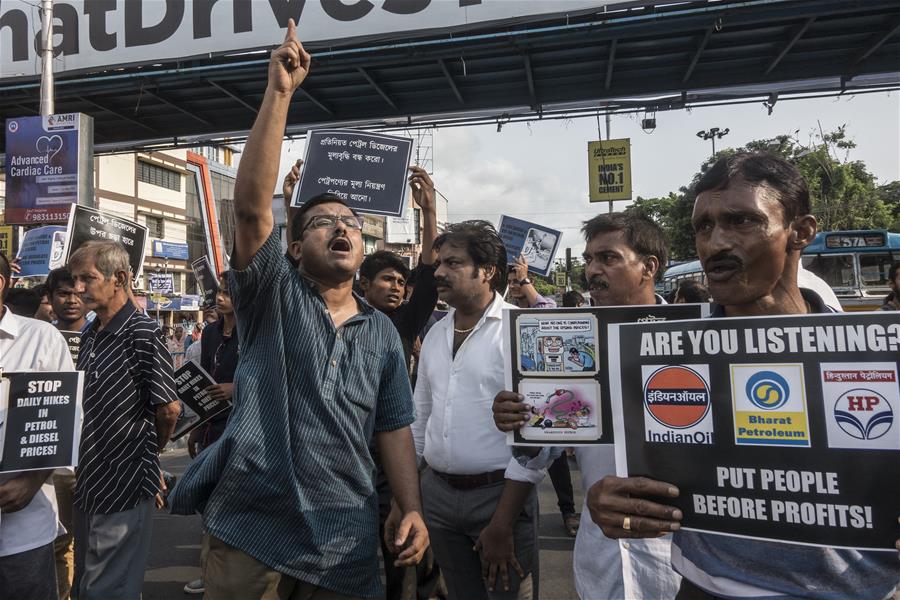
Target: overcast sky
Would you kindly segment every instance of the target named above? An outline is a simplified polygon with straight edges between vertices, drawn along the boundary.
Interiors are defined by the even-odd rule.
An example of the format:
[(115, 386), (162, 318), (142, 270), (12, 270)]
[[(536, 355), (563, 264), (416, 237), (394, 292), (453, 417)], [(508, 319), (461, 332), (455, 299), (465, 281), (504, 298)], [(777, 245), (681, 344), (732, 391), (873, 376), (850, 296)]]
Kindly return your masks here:
[[(434, 178), (437, 189), (449, 200), (450, 221), (479, 218), (498, 223), (500, 214), (507, 214), (564, 231), (562, 247), (571, 246), (577, 256), (584, 247), (578, 230), (582, 221), (608, 208), (608, 204), (588, 203), (587, 142), (599, 139), (596, 117), (569, 120), (508, 124), (498, 134), (494, 125), (439, 129), (434, 132)], [(650, 197), (664, 195), (687, 183), (711, 151), (710, 142), (696, 138), (696, 131), (712, 127), (729, 128), (730, 133), (716, 147), (739, 146), (756, 139), (765, 139), (799, 130), (797, 135), (803, 144), (816, 142), (810, 136), (819, 129), (818, 121), (826, 133), (846, 123), (848, 136), (857, 143), (848, 160), (863, 160), (881, 184), (900, 179), (900, 94), (894, 92), (811, 100), (779, 101), (770, 117), (762, 103), (725, 107), (700, 108), (656, 113), (657, 129), (649, 135), (640, 129), (641, 114), (613, 116), (611, 130), (612, 138), (631, 137), (633, 190), (635, 196)], [(281, 172), (285, 172), (295, 158), (303, 155), (304, 141), (285, 141)], [(628, 203), (615, 203), (618, 211)]]

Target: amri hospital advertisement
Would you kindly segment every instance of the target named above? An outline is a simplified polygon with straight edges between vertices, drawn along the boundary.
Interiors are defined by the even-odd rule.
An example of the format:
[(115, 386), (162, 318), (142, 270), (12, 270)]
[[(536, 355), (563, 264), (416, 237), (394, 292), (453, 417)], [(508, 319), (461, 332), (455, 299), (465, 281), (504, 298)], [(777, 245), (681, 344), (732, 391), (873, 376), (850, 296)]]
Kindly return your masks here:
[(93, 204), (92, 178), (92, 118), (78, 113), (68, 113), (33, 117), (10, 118), (6, 122), (6, 197), (5, 218), (6, 224), (46, 224), (67, 222), (71, 204)]

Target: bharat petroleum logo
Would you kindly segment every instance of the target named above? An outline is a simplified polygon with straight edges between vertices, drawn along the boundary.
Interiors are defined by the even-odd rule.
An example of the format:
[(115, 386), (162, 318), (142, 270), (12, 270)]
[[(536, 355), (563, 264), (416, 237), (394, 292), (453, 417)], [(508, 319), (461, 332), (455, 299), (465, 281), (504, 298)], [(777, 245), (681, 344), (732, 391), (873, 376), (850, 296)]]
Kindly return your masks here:
[(775, 410), (783, 406), (789, 398), (790, 388), (786, 380), (776, 372), (770, 371), (761, 371), (751, 376), (747, 381), (745, 390), (748, 398), (755, 406), (765, 410)]
[(881, 394), (869, 389), (853, 389), (842, 394), (837, 400), (834, 407), (834, 416), (835, 420), (843, 431), (850, 436), (859, 440), (872, 440), (882, 437), (891, 429), (894, 418), (893, 411), (890, 404)]
[(651, 417), (666, 428), (683, 429), (690, 428), (700, 423), (710, 410), (710, 396), (707, 384), (703, 377), (695, 371), (684, 366), (667, 366), (657, 370), (647, 380), (644, 390), (645, 405)]

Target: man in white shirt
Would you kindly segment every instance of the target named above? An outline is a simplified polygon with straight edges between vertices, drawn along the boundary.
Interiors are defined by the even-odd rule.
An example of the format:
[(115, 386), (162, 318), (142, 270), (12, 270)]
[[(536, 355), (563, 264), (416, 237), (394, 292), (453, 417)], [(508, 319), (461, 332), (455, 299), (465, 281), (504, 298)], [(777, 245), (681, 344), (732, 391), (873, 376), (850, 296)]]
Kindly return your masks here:
[[(56, 502), (51, 470), (0, 473), (0, 597), (21, 600), (56, 600), (57, 592), (53, 543), (59, 532)], [(50, 323), (15, 315), (0, 301), (0, 370), (8, 372), (21, 371), (73, 371), (74, 367), (65, 339)], [(4, 300), (11, 283), (10, 262), (0, 253), (0, 300)]]
[(513, 457), (504, 435), (493, 426), (491, 411), (493, 397), (503, 388), (502, 309), (514, 307), (504, 302), (500, 294), (506, 286), (507, 272), (505, 247), (493, 227), (485, 221), (469, 221), (452, 225), (433, 244), (438, 253), (435, 276), (439, 297), (452, 307), (447, 317), (432, 327), (422, 345), (415, 396), (417, 419), (412, 427), (418, 456), (428, 464), (421, 481), (425, 517), (437, 563), (441, 565), (451, 599), (463, 600), (529, 598), (533, 582), (530, 575), (536, 567), (536, 498), (533, 483), (542, 477), (541, 471), (525, 469)]
[[(606, 475), (615, 474), (615, 458), (613, 445), (596, 445), (575, 447), (576, 457), (581, 471), (585, 502), (575, 544), (573, 563), (577, 593), (585, 600), (612, 598), (646, 599), (671, 598), (677, 593), (680, 577), (670, 568), (670, 539), (637, 539), (620, 542), (607, 538), (591, 518), (588, 491)], [(649, 219), (624, 213), (600, 214), (585, 223), (582, 229), (587, 243), (584, 254), (585, 274), (595, 306), (617, 306), (662, 303), (662, 299), (654, 293), (654, 285), (661, 273), (667, 254), (665, 237), (659, 227)], [(517, 429), (525, 423), (529, 410), (519, 394), (506, 391), (497, 395), (494, 404), (495, 423), (503, 432)], [(546, 448), (527, 465), (534, 468), (551, 463), (562, 450)]]

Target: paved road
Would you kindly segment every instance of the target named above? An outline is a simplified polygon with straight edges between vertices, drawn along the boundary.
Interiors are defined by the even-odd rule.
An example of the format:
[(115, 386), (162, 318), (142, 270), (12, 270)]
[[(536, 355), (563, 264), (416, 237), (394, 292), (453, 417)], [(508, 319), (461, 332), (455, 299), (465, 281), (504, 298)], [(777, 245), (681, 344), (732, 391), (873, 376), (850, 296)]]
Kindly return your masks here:
[[(190, 598), (182, 589), (185, 583), (200, 577), (199, 559), (201, 523), (199, 516), (186, 517), (160, 512), (155, 517), (152, 547), (144, 582), (143, 595), (144, 600), (178, 600)], [(566, 535), (556, 504), (556, 496), (548, 477), (539, 488), (541, 513), (540, 528), (540, 600), (567, 600), (576, 598), (572, 574), (572, 557), (573, 539)], [(163, 455), (162, 462), (163, 468), (180, 476), (191, 460), (185, 450), (172, 450)], [(573, 468), (572, 474), (577, 506), (581, 507), (580, 473)]]

